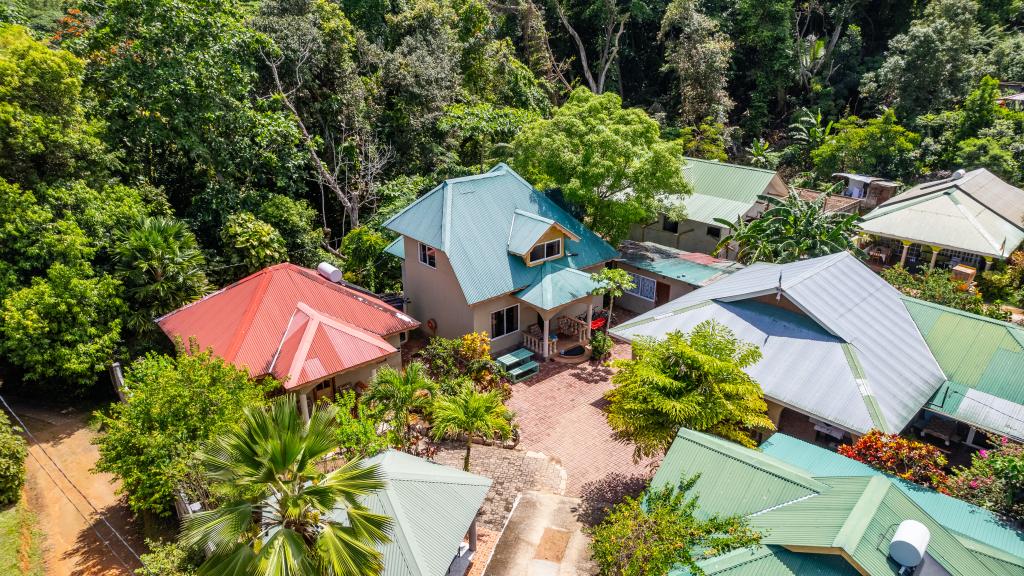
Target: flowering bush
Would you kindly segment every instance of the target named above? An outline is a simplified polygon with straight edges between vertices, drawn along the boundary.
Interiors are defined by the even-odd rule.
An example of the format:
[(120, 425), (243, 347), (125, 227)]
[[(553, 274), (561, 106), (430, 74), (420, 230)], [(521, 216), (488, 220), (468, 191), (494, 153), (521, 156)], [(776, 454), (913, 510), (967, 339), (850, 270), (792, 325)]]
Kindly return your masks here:
[(996, 447), (990, 450), (981, 450), (973, 456), (971, 466), (956, 468), (947, 483), (948, 492), (953, 496), (1003, 515), (1017, 522), (1024, 520), (1024, 446), (1010, 442), (1005, 438), (991, 438), (991, 442)]
[(935, 488), (940, 491), (945, 491), (947, 476), (943, 469), (947, 463), (947, 459), (939, 449), (931, 445), (905, 438), (897, 434), (886, 434), (876, 430), (872, 430), (851, 445), (839, 446), (838, 453), (869, 465), (881, 471), (912, 482)]
[(475, 388), (483, 392), (498, 390), (503, 398), (507, 400), (511, 395), (510, 381), (505, 370), (490, 357), (490, 336), (485, 332), (474, 332), (458, 338), (449, 339), (437, 337), (433, 337), (421, 353), (422, 360), (426, 366), (428, 375), (439, 384), (443, 393), (454, 393), (460, 386), (462, 381), (467, 378), (473, 381)]

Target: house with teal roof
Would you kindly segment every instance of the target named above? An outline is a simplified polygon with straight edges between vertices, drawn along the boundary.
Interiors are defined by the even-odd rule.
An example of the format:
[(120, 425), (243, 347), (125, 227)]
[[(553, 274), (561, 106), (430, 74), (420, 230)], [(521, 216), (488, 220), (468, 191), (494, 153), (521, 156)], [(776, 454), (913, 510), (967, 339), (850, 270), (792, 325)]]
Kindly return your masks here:
[[(760, 545), (719, 554), (702, 560), (699, 567), (710, 576), (895, 576), (903, 574), (921, 576), (1024, 576), (1024, 535), (984, 509), (886, 475), (837, 454), (779, 433), (755, 451), (710, 435), (683, 429), (678, 435), (652, 481), (652, 488), (676, 487), (682, 479), (700, 475), (693, 489), (702, 515), (741, 515), (763, 536)], [(688, 570), (672, 571), (673, 576), (687, 576)]]
[(585, 343), (590, 337), (590, 320), (601, 299), (590, 294), (596, 286), (589, 276), (618, 255), (612, 247), (503, 163), (482, 174), (446, 180), (384, 224), (400, 236), (386, 251), (403, 259), (403, 285), (410, 315), (420, 319), (429, 334), (452, 338), (471, 332), (488, 332), (495, 352), (526, 346), (543, 359), (570, 345)]
[(649, 311), (696, 289), (710, 284), (742, 268), (742, 264), (732, 261), (717, 258), (704, 253), (684, 251), (650, 242), (639, 242), (627, 240), (618, 245), (620, 256), (614, 261), (614, 265), (630, 274), (635, 285), (632, 289), (625, 291), (624, 295), (616, 300), (616, 305), (637, 313)]

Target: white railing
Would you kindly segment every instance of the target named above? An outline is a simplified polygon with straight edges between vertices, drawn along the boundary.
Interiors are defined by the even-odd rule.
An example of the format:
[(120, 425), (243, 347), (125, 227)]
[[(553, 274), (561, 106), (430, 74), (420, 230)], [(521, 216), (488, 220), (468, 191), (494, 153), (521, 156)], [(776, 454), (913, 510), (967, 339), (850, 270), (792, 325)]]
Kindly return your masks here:
[(559, 333), (575, 336), (579, 343), (585, 343), (587, 339), (588, 327), (587, 322), (568, 316), (563, 316), (559, 318)]

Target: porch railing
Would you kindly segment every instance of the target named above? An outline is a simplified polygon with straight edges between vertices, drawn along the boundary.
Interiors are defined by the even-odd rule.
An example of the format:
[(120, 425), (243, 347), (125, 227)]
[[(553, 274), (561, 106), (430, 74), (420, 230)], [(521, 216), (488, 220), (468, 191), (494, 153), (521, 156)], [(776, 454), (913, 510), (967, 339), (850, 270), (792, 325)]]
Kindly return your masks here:
[[(540, 329), (535, 325), (529, 329), (522, 332), (522, 340), (523, 346), (538, 354), (543, 354), (543, 338), (540, 334)], [(554, 353), (556, 340), (554, 339), (549, 339), (549, 354)]]
[(559, 332), (566, 335), (575, 336), (579, 343), (585, 343), (587, 339), (588, 327), (587, 322), (568, 316), (563, 316), (559, 318)]

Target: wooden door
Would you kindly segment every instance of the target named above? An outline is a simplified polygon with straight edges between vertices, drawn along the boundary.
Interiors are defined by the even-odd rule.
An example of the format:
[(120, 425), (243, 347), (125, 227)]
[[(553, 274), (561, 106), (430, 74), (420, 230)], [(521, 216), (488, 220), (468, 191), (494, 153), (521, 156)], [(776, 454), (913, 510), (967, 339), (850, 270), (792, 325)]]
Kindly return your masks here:
[(660, 282), (656, 282), (655, 306), (660, 306), (668, 302), (670, 298), (670, 292), (671, 288), (668, 284)]

